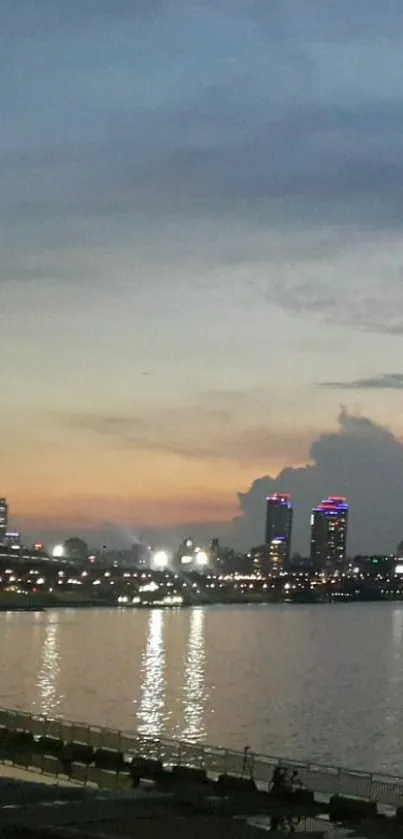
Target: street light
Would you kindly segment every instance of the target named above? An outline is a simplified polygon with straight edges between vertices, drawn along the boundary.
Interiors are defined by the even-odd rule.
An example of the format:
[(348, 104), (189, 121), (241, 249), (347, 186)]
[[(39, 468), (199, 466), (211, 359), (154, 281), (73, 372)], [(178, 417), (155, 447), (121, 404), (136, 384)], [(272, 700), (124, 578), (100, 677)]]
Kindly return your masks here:
[(164, 550), (158, 550), (153, 554), (152, 561), (153, 565), (156, 570), (162, 570), (166, 568), (168, 564), (169, 560), (168, 553)]
[(199, 567), (203, 567), (207, 566), (209, 562), (209, 558), (207, 553), (205, 551), (201, 550), (197, 552), (196, 557), (196, 563)]

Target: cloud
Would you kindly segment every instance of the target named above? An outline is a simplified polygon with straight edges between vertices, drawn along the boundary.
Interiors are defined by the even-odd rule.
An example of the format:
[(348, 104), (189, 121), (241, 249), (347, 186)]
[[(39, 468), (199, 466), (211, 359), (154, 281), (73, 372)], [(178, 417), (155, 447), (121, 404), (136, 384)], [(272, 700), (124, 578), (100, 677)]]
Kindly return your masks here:
[[(293, 550), (305, 554), (309, 553), (309, 529), (310, 511), (322, 498), (331, 494), (347, 496), (350, 509), (348, 548), (350, 556), (359, 553), (390, 553), (403, 537), (403, 443), (389, 430), (365, 417), (350, 414), (343, 408), (338, 417), (338, 428), (334, 431), (315, 435), (313, 443), (297, 430), (292, 433), (277, 428), (249, 429), (247, 434), (233, 429), (223, 415), (212, 418), (206, 408), (193, 439), (188, 437), (188, 427), (199, 417), (200, 405), (183, 412), (182, 423), (176, 429), (176, 437), (171, 437), (171, 430), (180, 419), (180, 411), (162, 414), (162, 425), (167, 424), (167, 436), (162, 439), (160, 450), (155, 426), (147, 431), (148, 415), (132, 419), (119, 415), (98, 417), (96, 422), (90, 417), (74, 415), (68, 419), (73, 429), (82, 428), (83, 433), (98, 436), (105, 446), (131, 445), (134, 434), (135, 447), (148, 447), (191, 458), (198, 457), (211, 462), (211, 495), (207, 489), (202, 496), (196, 489), (184, 498), (176, 485), (174, 495), (155, 478), (160, 494), (152, 498), (109, 497), (107, 489), (96, 497), (82, 497), (75, 505), (66, 498), (53, 505), (53, 517), (35, 521), (21, 516), (19, 522), (23, 530), (39, 535), (42, 531), (62, 535), (73, 529), (80, 533), (91, 532), (93, 541), (102, 542), (104, 512), (107, 508), (112, 523), (126, 521), (128, 525), (116, 524), (117, 528), (137, 537), (144, 532), (149, 540), (156, 542), (166, 539), (172, 544), (190, 531), (203, 540), (218, 534), (226, 543), (242, 549), (261, 543), (264, 537), (265, 497), (273, 491), (290, 491), (294, 507)], [(239, 515), (232, 522), (230, 518), (237, 499), (228, 490), (216, 496), (214, 479), (230, 460), (241, 462), (257, 470), (264, 463), (275, 462), (279, 450), (279, 462), (306, 464), (301, 466), (289, 465), (256, 478), (247, 489), (238, 493)], [(228, 431), (214, 437), (214, 430), (222, 424)], [(201, 431), (207, 421), (208, 435), (202, 438)], [(113, 543), (112, 529), (108, 538)]]
[(309, 550), (309, 524), (310, 510), (324, 497), (330, 494), (347, 496), (350, 507), (348, 549), (350, 554), (392, 552), (403, 536), (403, 445), (390, 431), (366, 418), (351, 415), (342, 410), (338, 418), (339, 427), (337, 432), (320, 436), (312, 445), (310, 455), (311, 464), (301, 468), (286, 467), (275, 477), (267, 476), (256, 479), (247, 491), (239, 493), (241, 515), (234, 524), (232, 536), (237, 543), (245, 546), (263, 541), (265, 497), (274, 490), (291, 492), (295, 513), (293, 536), (293, 549), (307, 554)]
[[(4, 99), (4, 123), (0, 151), (0, 215), (4, 268), (0, 268), (0, 278), (30, 282), (33, 275), (55, 283), (80, 281), (113, 285), (114, 263), (104, 266), (101, 244), (113, 254), (121, 277), (136, 263), (154, 289), (160, 286), (169, 265), (179, 283), (185, 269), (190, 295), (200, 267), (217, 265), (229, 272), (243, 264), (247, 294), (299, 315), (309, 312), (336, 323), (393, 334), (403, 333), (402, 228), (403, 184), (401, 84), (402, 52), (396, 37), (403, 14), (398, 2), (388, 2), (386, 11), (361, 0), (333, 4), (309, 0), (303, 6), (296, 0), (266, 3), (255, 0), (187, 3), (137, 0), (73, 0), (65, 5), (47, 0), (23, 0), (11, 4), (4, 21), (0, 59), (10, 80)], [(83, 247), (83, 241), (95, 250), (91, 276), (79, 252), (72, 267), (67, 246)], [(53, 250), (52, 268), (50, 272), (45, 255)], [(126, 246), (126, 265), (118, 261)]]
[(399, 390), (403, 389), (403, 374), (395, 373), (387, 373), (381, 375), (370, 377), (365, 377), (349, 381), (334, 381), (322, 382), (319, 386), (324, 388), (335, 389), (369, 390), (388, 389)]
[(207, 461), (226, 461), (245, 465), (256, 464), (277, 464), (290, 456), (294, 463), (306, 461), (311, 442), (315, 435), (315, 430), (308, 428), (300, 429), (297, 434), (291, 429), (269, 421), (266, 426), (256, 425), (244, 427), (237, 424), (235, 408), (241, 397), (239, 392), (217, 392), (216, 399), (223, 404), (232, 403), (232, 410), (222, 407), (213, 408), (208, 404), (212, 399), (211, 394), (205, 394), (206, 404), (188, 405), (176, 408), (162, 408), (143, 412), (137, 416), (108, 414), (70, 413), (56, 417), (56, 421), (72, 429), (78, 429), (104, 440), (104, 446), (121, 449), (160, 452), (186, 458)]
[[(30, 269), (19, 264), (21, 253), (37, 256), (38, 275), (42, 277), (41, 253), (56, 248), (57, 279), (71, 280), (71, 270), (64, 268), (62, 245), (86, 239), (118, 248), (145, 230), (148, 253), (158, 253), (162, 271), (166, 263), (161, 229), (169, 225), (169, 244), (186, 239), (195, 262), (211, 254), (211, 262), (222, 260), (230, 270), (239, 259), (262, 278), (256, 293), (291, 312), (313, 311), (322, 317), (380, 331), (401, 332), (403, 325), (396, 313), (403, 308), (401, 240), (403, 163), (401, 152), (403, 117), (400, 104), (402, 51), (396, 40), (403, 14), (398, 2), (388, 2), (386, 12), (363, 0), (323, 3), (318, 0), (274, 0), (270, 4), (255, 0), (180, 3), (166, 0), (72, 0), (66, 5), (45, 0), (22, 0), (9, 5), (3, 24), (1, 59), (10, 82), (4, 98), (4, 126), (0, 149), (0, 217), (4, 234), (3, 256), (10, 275), (30, 281)], [(214, 219), (217, 243), (205, 240), (191, 250), (202, 220)], [(346, 227), (356, 230), (356, 242), (347, 241)], [(309, 237), (308, 247), (296, 241), (300, 232)], [(273, 241), (283, 239), (282, 260)], [(387, 241), (389, 231), (398, 231), (394, 244)], [(374, 242), (370, 259), (365, 250), (370, 240)], [(330, 242), (329, 228), (339, 230)]]

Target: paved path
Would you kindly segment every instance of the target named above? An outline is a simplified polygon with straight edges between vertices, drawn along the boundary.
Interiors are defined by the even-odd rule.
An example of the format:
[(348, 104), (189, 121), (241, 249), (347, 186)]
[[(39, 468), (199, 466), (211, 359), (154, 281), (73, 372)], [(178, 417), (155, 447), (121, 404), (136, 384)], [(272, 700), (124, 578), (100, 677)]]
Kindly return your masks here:
[(10, 765), (0, 763), (0, 779), (8, 778), (14, 780), (33, 782), (47, 785), (69, 787), (82, 787), (82, 784), (71, 781), (56, 778), (55, 776), (45, 775), (33, 770), (24, 769)]

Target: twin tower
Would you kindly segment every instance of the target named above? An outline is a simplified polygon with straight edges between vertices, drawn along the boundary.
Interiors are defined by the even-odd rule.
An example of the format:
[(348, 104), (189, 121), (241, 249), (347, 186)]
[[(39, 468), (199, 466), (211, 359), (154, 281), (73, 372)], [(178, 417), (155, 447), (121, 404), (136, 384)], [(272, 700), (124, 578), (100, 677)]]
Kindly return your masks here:
[[(310, 521), (311, 534), (310, 547), (310, 558), (315, 568), (325, 568), (338, 563), (346, 557), (346, 551), (348, 516), (348, 506), (346, 498), (338, 496), (330, 496), (312, 509)], [(266, 498), (266, 522), (265, 543), (268, 549), (270, 559), (274, 565), (279, 567), (288, 563), (291, 555), (291, 547), (293, 508), (290, 495), (282, 493), (274, 493)]]

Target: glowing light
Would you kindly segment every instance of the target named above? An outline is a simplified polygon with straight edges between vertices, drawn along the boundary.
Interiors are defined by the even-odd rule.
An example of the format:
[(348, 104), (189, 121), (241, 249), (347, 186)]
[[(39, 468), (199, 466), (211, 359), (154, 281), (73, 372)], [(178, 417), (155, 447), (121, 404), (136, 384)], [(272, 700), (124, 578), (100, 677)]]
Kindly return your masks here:
[(183, 597), (179, 595), (168, 595), (163, 598), (163, 604), (166, 605), (178, 606), (183, 604)]
[(156, 582), (152, 581), (151, 582), (139, 587), (139, 592), (153, 592), (158, 590), (159, 586)]
[(395, 568), (395, 574), (403, 574), (403, 564), (397, 564)]
[(152, 563), (156, 570), (162, 570), (166, 568), (168, 564), (169, 560), (168, 553), (164, 550), (159, 550), (154, 553), (152, 559)]
[(197, 566), (204, 567), (208, 565), (209, 559), (208, 555), (205, 551), (201, 550), (197, 552), (196, 560)]
[(57, 544), (59, 545), (55, 545), (52, 551), (52, 556), (55, 558), (60, 558), (64, 557), (65, 553), (65, 550), (63, 545), (61, 544)]
[(193, 557), (189, 555), (185, 555), (181, 557), (181, 563), (184, 564), (189, 564), (193, 561)]
[(291, 507), (291, 498), (290, 494), (286, 493), (274, 493), (266, 497), (266, 501), (268, 505), (280, 506), (284, 506)]

